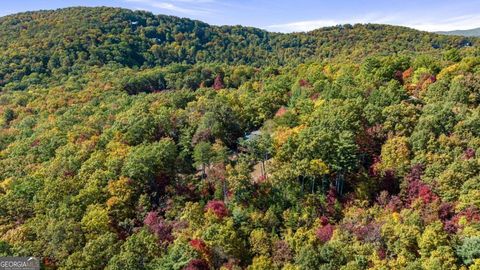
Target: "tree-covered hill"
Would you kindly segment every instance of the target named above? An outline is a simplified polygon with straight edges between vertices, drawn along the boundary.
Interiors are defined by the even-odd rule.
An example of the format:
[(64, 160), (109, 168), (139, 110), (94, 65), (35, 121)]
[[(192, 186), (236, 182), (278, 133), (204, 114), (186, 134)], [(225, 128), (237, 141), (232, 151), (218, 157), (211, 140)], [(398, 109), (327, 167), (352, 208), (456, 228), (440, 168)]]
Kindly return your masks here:
[(144, 67), (163, 66), (173, 63), (214, 63), (245, 64), (254, 66), (296, 64), (309, 60), (318, 60), (335, 58), (352, 59), (360, 59), (371, 54), (382, 55), (406, 52), (411, 53), (434, 53), (440, 49), (461, 47), (475, 45), (478, 40), (458, 37), (449, 37), (400, 27), (384, 25), (347, 25), (325, 28), (307, 33), (283, 34), (267, 32), (259, 29), (237, 26), (212, 26), (201, 22), (188, 19), (116, 8), (95, 8), (78, 7), (57, 10), (21, 13), (0, 18), (0, 87), (15, 83), (11, 88), (20, 89), (54, 75), (61, 77), (66, 74), (79, 73), (87, 66), (99, 66), (112, 63), (128, 67)]
[(438, 32), (439, 34), (452, 35), (462, 36), (473, 37), (480, 37), (480, 28), (474, 28), (476, 29), (462, 30), (446, 31), (442, 32)]

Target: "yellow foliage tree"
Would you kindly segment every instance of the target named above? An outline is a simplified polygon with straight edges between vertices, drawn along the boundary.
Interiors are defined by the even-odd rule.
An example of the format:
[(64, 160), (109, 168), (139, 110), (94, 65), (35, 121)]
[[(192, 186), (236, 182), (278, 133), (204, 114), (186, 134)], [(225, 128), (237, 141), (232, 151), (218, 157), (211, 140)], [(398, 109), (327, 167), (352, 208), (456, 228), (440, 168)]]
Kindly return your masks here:
[(410, 164), (410, 157), (411, 153), (409, 148), (408, 139), (403, 136), (389, 138), (382, 147), (381, 154), (381, 162), (379, 165), (379, 169), (384, 172), (387, 171), (394, 171), (398, 174), (401, 175), (405, 174)]

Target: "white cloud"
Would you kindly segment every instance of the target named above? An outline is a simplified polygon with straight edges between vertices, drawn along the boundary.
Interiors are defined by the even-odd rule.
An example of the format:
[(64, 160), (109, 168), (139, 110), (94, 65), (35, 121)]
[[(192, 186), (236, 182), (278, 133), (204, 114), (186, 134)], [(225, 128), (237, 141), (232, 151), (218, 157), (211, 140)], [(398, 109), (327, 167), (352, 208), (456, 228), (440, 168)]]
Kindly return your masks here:
[(403, 14), (398, 14), (383, 16), (376, 14), (371, 14), (363, 17), (359, 17), (347, 19), (328, 19), (310, 20), (293, 22), (289, 23), (266, 26), (265, 28), (269, 30), (281, 32), (297, 32), (310, 31), (318, 28), (343, 24), (368, 23), (374, 23), (398, 25), (405, 26), (420, 30), (429, 31), (445, 31), (469, 29), (480, 27), (480, 14), (473, 14), (454, 17), (448, 17), (442, 18), (441, 16), (429, 17), (424, 16), (420, 18), (410, 18), (413, 17)]
[[(214, 0), (173, 0), (167, 1), (145, 0), (124, 0), (124, 2), (136, 3), (145, 5), (149, 7), (164, 10), (191, 15), (197, 15), (206, 14), (210, 13), (210, 10), (203, 8), (198, 7), (194, 7), (191, 5), (210, 3), (214, 2)], [(189, 4), (191, 7), (184, 7), (185, 4)]]
[(336, 25), (341, 24), (340, 21), (334, 20), (310, 20), (308, 21), (300, 21), (283, 24), (279, 24), (267, 26), (265, 28), (269, 30), (283, 32), (297, 32), (310, 31), (319, 28), (328, 26), (332, 26)]
[(461, 16), (442, 19), (437, 19), (423, 20), (419, 19), (408, 21), (405, 25), (416, 29), (428, 31), (443, 31), (462, 30), (471, 29), (475, 28), (480, 27), (480, 14), (472, 14), (470, 15), (465, 15)]
[(370, 23), (368, 22), (383, 23), (388, 23), (396, 19), (396, 16), (383, 16), (376, 14), (368, 14), (362, 17), (356, 17), (348, 19), (328, 19), (310, 20), (300, 21), (282, 24), (272, 25), (265, 27), (266, 29), (274, 31), (285, 32), (300, 32), (309, 31), (323, 27), (332, 26), (343, 24)]
[(0, 12), (0, 17), (3, 16), (5, 16), (13, 14), (18, 12), (19, 11), (9, 10), (3, 10), (1, 11)]

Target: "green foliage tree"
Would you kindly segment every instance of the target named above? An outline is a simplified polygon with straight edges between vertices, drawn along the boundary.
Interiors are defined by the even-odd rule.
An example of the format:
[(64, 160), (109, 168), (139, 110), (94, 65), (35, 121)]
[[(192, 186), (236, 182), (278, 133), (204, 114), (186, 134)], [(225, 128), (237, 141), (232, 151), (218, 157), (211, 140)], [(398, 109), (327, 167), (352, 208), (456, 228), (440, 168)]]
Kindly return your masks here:
[(159, 253), (160, 249), (157, 243), (157, 238), (151, 233), (144, 229), (135, 234), (131, 236), (122, 244), (120, 253), (117, 254), (110, 259), (106, 268), (110, 270), (123, 269), (147, 269), (149, 262), (153, 260), (156, 257), (160, 255)]
[(206, 168), (214, 158), (214, 154), (211, 143), (205, 142), (199, 142), (194, 148), (193, 156), (196, 166), (201, 166), (202, 173), (202, 177), (205, 178), (206, 176)]
[(456, 252), (458, 255), (462, 260), (465, 265), (470, 265), (475, 263), (475, 260), (478, 260), (480, 257), (480, 238), (478, 237), (470, 237), (462, 240), (460, 245), (457, 247)]

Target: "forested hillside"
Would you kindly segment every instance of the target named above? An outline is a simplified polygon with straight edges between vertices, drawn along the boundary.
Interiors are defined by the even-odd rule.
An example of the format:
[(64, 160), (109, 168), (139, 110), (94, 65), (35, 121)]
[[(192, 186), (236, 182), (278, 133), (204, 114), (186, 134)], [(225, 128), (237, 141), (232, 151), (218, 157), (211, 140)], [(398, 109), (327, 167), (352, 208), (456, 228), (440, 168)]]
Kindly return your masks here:
[(474, 37), (480, 37), (480, 28), (474, 28), (476, 29), (463, 30), (459, 30), (443, 32), (439, 32), (440, 34), (453, 35), (461, 36)]
[(208, 25), (197, 21), (113, 8), (72, 8), (53, 11), (29, 12), (0, 18), (0, 256), (38, 256), (45, 269), (173, 270), (242, 269), (256, 270), (459, 269), (480, 270), (480, 51), (475, 38), (450, 37), (386, 25), (347, 25), (320, 29), (308, 33), (278, 34), (252, 28)]
[(401, 27), (381, 25), (348, 25), (321, 29), (307, 33), (291, 34), (270, 33), (259, 29), (236, 26), (216, 27), (197, 21), (168, 16), (156, 16), (148, 12), (109, 8), (69, 8), (55, 11), (44, 11), (23, 13), (0, 18), (0, 85), (15, 89), (23, 89), (30, 85), (41, 82), (52, 76), (58, 81), (67, 75), (83, 73), (84, 67), (116, 64), (126, 67), (146, 68), (156, 66), (163, 66), (174, 63), (192, 64), (199, 63), (214, 63), (245, 64), (258, 67), (266, 64), (273, 65), (298, 64), (308, 60), (321, 60), (335, 58), (355, 60), (371, 54), (387, 55), (402, 53), (428, 52), (434, 54), (443, 48), (471, 46), (478, 41), (461, 37), (448, 37)]

